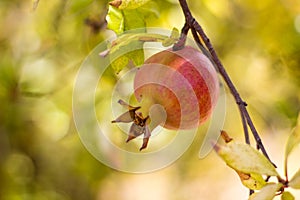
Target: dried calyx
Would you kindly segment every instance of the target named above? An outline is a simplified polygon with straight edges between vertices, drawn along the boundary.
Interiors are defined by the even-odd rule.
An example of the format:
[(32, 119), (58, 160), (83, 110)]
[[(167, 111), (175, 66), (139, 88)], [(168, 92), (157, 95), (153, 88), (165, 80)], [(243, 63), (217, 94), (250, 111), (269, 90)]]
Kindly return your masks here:
[(148, 116), (144, 118), (141, 112), (136, 112), (142, 107), (134, 107), (128, 104), (122, 100), (119, 100), (118, 103), (128, 108), (128, 111), (119, 116), (118, 118), (112, 121), (112, 123), (120, 123), (118, 122), (128, 123), (133, 122), (130, 128), (128, 137), (126, 141), (127, 142), (128, 142), (143, 134), (144, 134), (143, 144), (141, 148), (139, 149), (141, 150), (147, 147), (148, 141), (151, 135), (149, 128), (147, 124), (149, 117), (150, 116)]

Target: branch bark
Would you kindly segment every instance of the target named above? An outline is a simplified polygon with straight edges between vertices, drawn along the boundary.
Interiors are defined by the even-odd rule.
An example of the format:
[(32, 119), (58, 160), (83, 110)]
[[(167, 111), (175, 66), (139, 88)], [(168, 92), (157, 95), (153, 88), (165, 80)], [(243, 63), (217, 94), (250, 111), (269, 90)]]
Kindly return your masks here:
[[(224, 80), (228, 87), (235, 100), (240, 112), (241, 117), (244, 131), (245, 141), (248, 144), (250, 144), (249, 134), (248, 131), (248, 127), (249, 127), (256, 142), (257, 148), (271, 161), (264, 146), (260, 137), (255, 127), (246, 107), (247, 107), (247, 103), (242, 99), (238, 91), (231, 80), (224, 67), (211, 43), (209, 39), (203, 30), (200, 24), (194, 19), (186, 1), (187, 0), (179, 0), (179, 2), (186, 20), (184, 27), (184, 30), (188, 29), (188, 28), (192, 30), (193, 37), (198, 46), (203, 52), (205, 54), (209, 54), (208, 56), (214, 63), (218, 71)], [(200, 39), (201, 38), (204, 44), (203, 45)]]

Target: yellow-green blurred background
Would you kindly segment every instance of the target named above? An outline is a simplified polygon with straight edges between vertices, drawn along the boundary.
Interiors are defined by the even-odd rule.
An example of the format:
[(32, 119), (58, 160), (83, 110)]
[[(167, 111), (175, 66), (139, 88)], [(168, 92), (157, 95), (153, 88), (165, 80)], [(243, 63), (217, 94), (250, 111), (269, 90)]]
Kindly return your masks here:
[[(136, 175), (119, 172), (105, 166), (91, 156), (81, 143), (72, 118), (72, 94), (73, 84), (77, 71), (84, 59), (95, 46), (112, 35), (111, 31), (106, 30), (104, 20), (108, 1), (94, 0), (41, 0), (34, 10), (33, 1), (25, 0), (0, 0), (0, 7), (0, 199), (6, 200), (33, 199), (65, 200), (90, 199), (132, 200), (136, 199), (181, 200), (212, 199), (247, 199), (248, 190), (243, 187), (237, 175), (229, 168), (213, 152), (204, 159), (198, 159), (201, 135), (197, 137), (189, 150), (172, 165), (156, 172)], [(278, 165), (278, 170), (282, 173), (284, 146), (291, 128), (295, 124), (300, 107), (300, 1), (290, 0), (214, 0), (189, 0), (189, 4), (195, 17), (202, 25), (209, 36), (229, 74), (243, 97), (249, 104), (248, 108), (272, 160)], [(148, 26), (180, 29), (184, 21), (180, 8), (176, 0), (157, 0), (160, 17), (148, 20)], [(230, 94), (227, 94), (227, 113), (224, 128), (237, 140), (243, 141), (242, 127), (237, 108)], [(300, 167), (299, 158), (299, 147), (290, 158), (291, 175)], [(300, 198), (300, 193), (292, 190), (297, 198)]]

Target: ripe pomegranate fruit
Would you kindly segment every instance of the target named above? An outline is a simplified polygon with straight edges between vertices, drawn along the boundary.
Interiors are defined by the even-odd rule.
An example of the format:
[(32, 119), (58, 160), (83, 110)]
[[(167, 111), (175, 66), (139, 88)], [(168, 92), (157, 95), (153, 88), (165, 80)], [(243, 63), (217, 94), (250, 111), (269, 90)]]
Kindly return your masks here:
[[(177, 51), (170, 50), (165, 50), (155, 54), (146, 60), (144, 64), (138, 69), (134, 79), (134, 94), (137, 100), (140, 104), (138, 108), (129, 105), (122, 101), (118, 102), (122, 105), (127, 106), (129, 111), (125, 113), (112, 122), (133, 122), (127, 142), (144, 133), (144, 138), (143, 145), (140, 150), (146, 148), (151, 132), (156, 126), (160, 125), (168, 129), (176, 130), (180, 129), (183, 130), (195, 128), (208, 119), (218, 99), (219, 85), (217, 73), (209, 59), (199, 51), (192, 47), (187, 46), (182, 49)], [(160, 105), (158, 108), (156, 105)]]

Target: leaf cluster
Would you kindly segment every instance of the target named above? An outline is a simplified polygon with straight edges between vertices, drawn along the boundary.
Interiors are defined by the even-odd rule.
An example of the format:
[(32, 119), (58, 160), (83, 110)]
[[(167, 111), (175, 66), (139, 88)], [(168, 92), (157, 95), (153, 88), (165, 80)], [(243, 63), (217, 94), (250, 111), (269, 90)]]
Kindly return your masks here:
[(146, 19), (150, 16), (158, 16), (158, 13), (156, 3), (154, 1), (146, 0), (133, 1), (127, 0), (115, 0), (109, 3), (108, 13), (106, 17), (107, 23), (107, 28), (112, 30), (117, 34), (117, 38), (108, 44), (108, 49), (105, 51), (100, 53), (101, 56), (109, 56), (111, 61), (111, 66), (117, 74), (124, 68), (129, 65), (139, 66), (143, 64), (144, 60), (144, 53), (143, 46), (144, 42), (161, 42), (163, 46), (167, 47), (173, 44), (178, 40), (179, 36), (179, 32), (175, 27), (169, 37), (164, 35), (147, 33), (146, 26)]
[[(289, 187), (296, 189), (300, 189), (300, 168), (294, 175), (290, 180), (288, 177), (288, 158), (291, 153), (300, 142), (300, 113), (299, 113), (297, 125), (293, 128), (292, 132), (289, 137), (286, 145), (285, 156), (285, 179), (281, 178), (279, 174), (276, 169), (275, 165), (256, 149), (247, 144), (237, 142), (230, 138), (226, 132), (222, 130), (221, 134), (226, 144), (214, 144), (214, 148), (217, 153), (225, 162), (228, 166), (235, 170), (240, 178), (243, 185), (253, 191), (258, 191), (249, 196), (249, 200), (272, 200), (275, 196), (280, 195), (282, 200), (287, 200), (294, 199), (293, 195), (289, 192), (284, 190)], [(277, 182), (268, 182), (269, 178), (273, 176), (277, 178)]]

